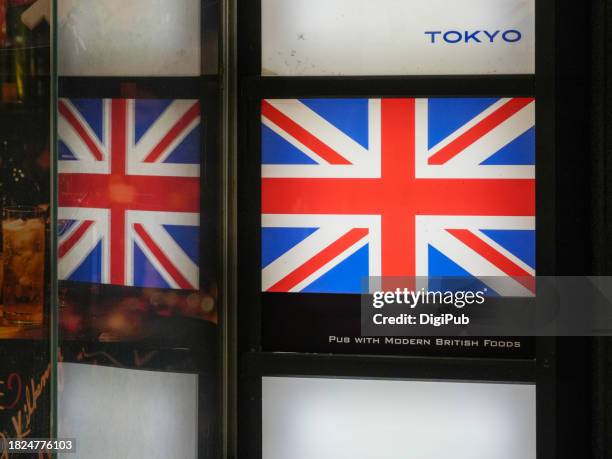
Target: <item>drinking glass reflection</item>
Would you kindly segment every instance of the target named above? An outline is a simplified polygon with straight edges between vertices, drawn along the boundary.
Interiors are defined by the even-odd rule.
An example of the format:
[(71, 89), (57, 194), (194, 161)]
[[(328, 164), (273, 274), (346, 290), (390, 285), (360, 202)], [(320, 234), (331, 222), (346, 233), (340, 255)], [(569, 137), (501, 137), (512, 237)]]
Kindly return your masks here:
[(38, 325), (42, 324), (43, 313), (45, 229), (44, 211), (34, 207), (9, 207), (4, 209), (2, 226), (3, 236), (3, 253), (4, 275), (3, 293), (4, 301), (4, 317), (10, 322), (18, 324), (27, 324)]

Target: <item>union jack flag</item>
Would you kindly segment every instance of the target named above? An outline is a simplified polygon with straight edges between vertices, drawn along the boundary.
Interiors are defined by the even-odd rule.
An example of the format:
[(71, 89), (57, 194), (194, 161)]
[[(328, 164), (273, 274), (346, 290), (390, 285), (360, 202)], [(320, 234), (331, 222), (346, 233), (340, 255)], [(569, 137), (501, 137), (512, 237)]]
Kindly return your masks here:
[(407, 99), (336, 99), (262, 100), (262, 292), (361, 293), (363, 276), (465, 276), (501, 295), (533, 295), (535, 268), (535, 103), (532, 98), (431, 98)]
[(197, 289), (199, 284), (200, 140), (200, 106), (197, 100), (61, 99), (59, 103), (59, 277), (64, 280), (132, 286), (183, 289)]

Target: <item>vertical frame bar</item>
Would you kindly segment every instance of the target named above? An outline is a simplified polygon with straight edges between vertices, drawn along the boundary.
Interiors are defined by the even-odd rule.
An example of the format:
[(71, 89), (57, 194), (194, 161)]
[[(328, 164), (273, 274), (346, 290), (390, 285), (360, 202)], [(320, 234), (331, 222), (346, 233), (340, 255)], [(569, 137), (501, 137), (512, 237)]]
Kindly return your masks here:
[[(536, 0), (536, 87), (535, 91), (536, 101), (536, 247), (537, 271), (539, 275), (553, 275), (557, 274), (556, 243), (557, 210), (556, 205), (556, 176), (555, 93), (556, 39), (555, 35), (556, 19), (556, 0)], [(556, 380), (556, 338), (544, 337), (536, 339), (536, 404), (536, 418), (538, 458), (543, 459), (556, 458), (556, 406), (557, 401)]]
[[(50, 195), (51, 199), (50, 212), (50, 245), (49, 252), (52, 260), (56, 260), (57, 254), (57, 237), (58, 177), (58, 136), (57, 132), (58, 120), (56, 107), (58, 102), (58, 53), (57, 0), (51, 0), (50, 4), (51, 12), (51, 95), (50, 102), (51, 106), (50, 115), (50, 154), (51, 158), (50, 165)], [(50, 286), (50, 311), (49, 315), (50, 321), (50, 354), (52, 361), (50, 383), (51, 417), (51, 436), (57, 439), (59, 427), (59, 412), (58, 407), (59, 395), (58, 372), (59, 360), (59, 325), (58, 302), (58, 281), (57, 264), (53, 261), (50, 266), (50, 274), (49, 278)]]
[(221, 178), (220, 215), (219, 215), (221, 235), (220, 257), (222, 268), (221, 336), (222, 368), (222, 432), (220, 458), (237, 458), (237, 432), (238, 428), (237, 409), (238, 403), (237, 388), (238, 384), (237, 355), (237, 301), (237, 206), (236, 202), (237, 190), (237, 110), (236, 78), (237, 64), (237, 29), (236, 25), (237, 13), (237, 0), (221, 0), (220, 22), (221, 44), (219, 58), (221, 89), (221, 125), (219, 130), (221, 142), (221, 156), (219, 172)]

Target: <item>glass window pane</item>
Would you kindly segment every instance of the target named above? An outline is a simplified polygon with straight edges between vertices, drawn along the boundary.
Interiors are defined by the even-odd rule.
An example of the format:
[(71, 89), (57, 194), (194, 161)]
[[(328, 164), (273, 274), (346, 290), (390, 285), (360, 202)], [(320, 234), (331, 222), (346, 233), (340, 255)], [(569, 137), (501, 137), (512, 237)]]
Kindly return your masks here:
[(534, 73), (535, 57), (535, 0), (430, 0), (426, 2), (414, 0), (262, 0), (262, 75), (384, 75), (527, 74)]
[[(0, 0), (0, 441), (8, 439), (51, 437), (55, 423), (53, 410), (55, 349), (52, 340), (54, 335), (52, 286), (51, 281), (54, 256), (51, 250), (52, 234), (51, 183), (53, 133), (51, 129), (52, 91), (54, 76), (50, 66), (52, 53), (49, 2), (30, 0)], [(6, 458), (18, 456), (2, 451), (0, 457)]]
[(59, 47), (61, 51), (59, 59), (60, 76), (183, 76), (200, 74), (201, 35), (200, 31), (201, 13), (200, 0), (83, 0), (59, 0)]
[(219, 359), (217, 229), (218, 104), (220, 91), (215, 78), (192, 78), (204, 71), (213, 75), (217, 69), (212, 60), (201, 65), (201, 48), (207, 47), (209, 57), (217, 55), (218, 33), (216, 7), (208, 0), (151, 1), (65, 0), (60, 7), (60, 97), (57, 107), (58, 131), (58, 234), (59, 322), (64, 381), (58, 405), (60, 435), (82, 438), (85, 457), (113, 457), (130, 448), (128, 455), (138, 457), (217, 457), (220, 446)]
[[(210, 248), (214, 242), (215, 209), (202, 194), (202, 189), (217, 191), (208, 184), (202, 188), (202, 170), (208, 179), (211, 171), (203, 167), (204, 161), (214, 163), (215, 149), (206, 150), (200, 100), (165, 98), (60, 98), (58, 106), (58, 270), (60, 297), (60, 322), (64, 362), (125, 367), (122, 371), (95, 378), (109, 370), (77, 369), (69, 364), (64, 376), (66, 392), (60, 396), (60, 433), (65, 436), (74, 431), (86, 439), (88, 448), (97, 449), (92, 430), (95, 426), (97, 438), (114, 438), (111, 444), (154, 445), (147, 438), (165, 430), (167, 444), (186, 441), (185, 447), (192, 451), (207, 457), (217, 449), (217, 313), (216, 260)], [(119, 404), (121, 397), (111, 395), (116, 386), (115, 376), (120, 381), (133, 381), (125, 387), (137, 387), (141, 408), (147, 413), (161, 405), (169, 407), (190, 426), (177, 432), (166, 430), (167, 417), (143, 416), (151, 422), (139, 426), (139, 436), (117, 428), (118, 422), (111, 422), (112, 412), (88, 411), (81, 405), (89, 395), (88, 407), (97, 402), (108, 407), (107, 397)], [(174, 391), (158, 392), (162, 380), (174, 385), (173, 370), (181, 371), (198, 384), (190, 389), (190, 400), (176, 399)], [(139, 371), (145, 369), (159, 371), (154, 379)], [(112, 450), (99, 448), (100, 457), (113, 456)], [(77, 411), (85, 417), (83, 423), (73, 424)], [(87, 382), (92, 378), (100, 382), (94, 388)], [(200, 225), (201, 220), (210, 223), (204, 232)]]

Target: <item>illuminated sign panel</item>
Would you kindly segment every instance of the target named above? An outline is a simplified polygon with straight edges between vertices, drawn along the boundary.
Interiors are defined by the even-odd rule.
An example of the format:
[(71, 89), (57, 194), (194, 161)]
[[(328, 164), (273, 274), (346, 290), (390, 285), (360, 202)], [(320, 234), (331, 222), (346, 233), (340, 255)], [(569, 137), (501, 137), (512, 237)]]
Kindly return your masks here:
[(200, 23), (201, 17), (200, 0), (98, 0), (94, 1), (62, 0), (58, 3), (59, 27), (59, 74), (65, 76), (191, 76), (200, 74)]
[[(362, 293), (362, 278), (369, 276), (467, 276), (501, 295), (530, 295), (529, 287), (518, 280), (535, 276), (535, 102), (533, 98), (404, 98), (398, 99), (270, 99), (261, 102), (262, 245), (262, 292)], [(508, 277), (509, 284), (496, 285), (492, 277)]]
[[(59, 393), (59, 407), (61, 414), (59, 429), (61, 437), (77, 438), (78, 457), (91, 459), (105, 459), (110, 457), (177, 458), (194, 459), (198, 457), (198, 375), (160, 371), (146, 371), (84, 364), (62, 363), (63, 389)], [(70, 458), (70, 453), (61, 457)]]
[(490, 459), (536, 459), (535, 385), (518, 384), (415, 381), (403, 380), (277, 377), (264, 377), (262, 383), (262, 405), (263, 457), (267, 459), (368, 459), (376, 457), (390, 459)]
[(406, 75), (513, 74), (533, 74), (535, 67), (535, 0), (418, 0), (383, 0), (375, 1), (353, 0), (262, 0), (262, 75)]

